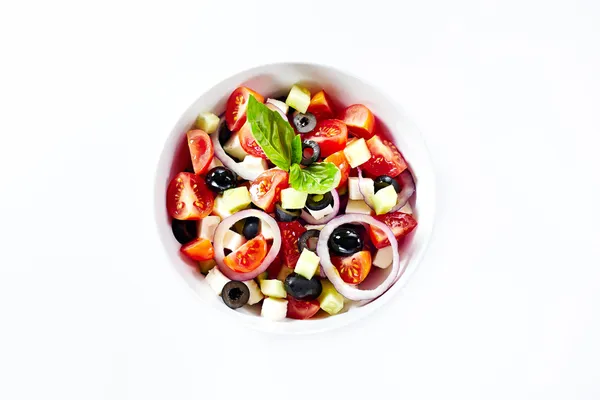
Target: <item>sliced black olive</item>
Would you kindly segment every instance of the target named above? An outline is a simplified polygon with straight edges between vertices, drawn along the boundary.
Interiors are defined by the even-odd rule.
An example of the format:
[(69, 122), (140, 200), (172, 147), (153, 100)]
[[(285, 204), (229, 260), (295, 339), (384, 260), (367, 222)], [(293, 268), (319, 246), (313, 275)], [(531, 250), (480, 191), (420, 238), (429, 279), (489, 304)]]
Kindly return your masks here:
[(250, 295), (249, 289), (243, 282), (235, 281), (230, 281), (223, 287), (221, 296), (225, 304), (232, 309), (236, 309), (241, 307), (247, 303), (249, 299)]
[[(306, 248), (311, 251), (316, 252), (316, 241), (310, 239), (318, 239), (319, 235), (320, 235), (320, 231), (316, 229), (310, 229), (303, 233), (300, 237), (298, 241), (298, 249), (300, 253)], [(311, 242), (315, 242), (314, 245), (311, 245)]]
[(259, 232), (260, 227), (259, 222), (259, 218), (255, 217), (247, 217), (244, 221), (243, 231), (242, 232), (244, 237), (248, 240), (249, 240), (257, 236)]
[(340, 226), (333, 231), (328, 241), (328, 245), (331, 251), (336, 255), (345, 256), (351, 255), (362, 250), (364, 244), (362, 238), (355, 229), (348, 226)]
[(229, 129), (226, 122), (222, 122), (219, 129), (218, 136), (220, 144), (223, 145), (230, 139), (232, 133)]
[(296, 299), (301, 300), (313, 300), (319, 297), (322, 291), (322, 285), (319, 279), (315, 276), (309, 280), (299, 274), (291, 273), (285, 278), (284, 285), (287, 293)]
[(306, 207), (311, 210), (316, 211), (325, 209), (329, 205), (333, 205), (333, 197), (331, 193), (332, 192), (328, 192), (324, 194), (315, 194), (307, 196)]
[(300, 209), (296, 210), (289, 210), (282, 208), (280, 204), (276, 204), (275, 213), (276, 219), (280, 221), (281, 222), (291, 222), (299, 218), (301, 214), (301, 210)]
[(401, 189), (399, 184), (396, 180), (389, 176), (385, 175), (382, 175), (377, 177), (374, 181), (374, 189), (375, 193), (380, 190), (390, 185), (392, 185), (397, 194), (398, 193), (399, 193)]
[(174, 236), (179, 243), (185, 244), (197, 238), (197, 221), (172, 219), (172, 229)]
[(237, 186), (237, 178), (236, 174), (232, 171), (225, 167), (220, 166), (212, 169), (208, 172), (205, 178), (206, 183), (209, 189), (215, 192), (220, 193)]
[(302, 140), (302, 157), (301, 164), (307, 166), (317, 161), (320, 157), (320, 146), (315, 141), (311, 140)]
[(294, 126), (299, 133), (307, 133), (312, 131), (316, 126), (317, 122), (316, 118), (312, 113), (308, 112), (304, 113), (296, 112), (293, 115), (293, 122)]

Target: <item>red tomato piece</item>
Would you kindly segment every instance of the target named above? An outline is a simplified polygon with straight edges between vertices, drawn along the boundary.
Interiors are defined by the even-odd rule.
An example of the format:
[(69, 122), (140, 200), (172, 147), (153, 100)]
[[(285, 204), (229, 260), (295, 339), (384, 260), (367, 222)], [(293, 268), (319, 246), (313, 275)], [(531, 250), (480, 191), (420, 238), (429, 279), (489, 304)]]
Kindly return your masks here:
[(341, 113), (340, 118), (347, 126), (351, 133), (355, 136), (361, 138), (368, 139), (372, 137), (375, 125), (375, 119), (371, 111), (365, 106), (361, 104), (356, 104), (348, 107)]
[(331, 100), (324, 90), (322, 90), (313, 96), (311, 100), (307, 111), (311, 113), (316, 117), (318, 121), (328, 119), (334, 118), (334, 113)]
[(257, 157), (268, 159), (268, 158), (258, 143), (253, 135), (250, 123), (246, 122), (242, 127), (239, 132), (239, 138), (241, 146), (247, 154)]
[(396, 177), (408, 167), (403, 157), (394, 144), (386, 140), (382, 140), (377, 134), (367, 141), (367, 145), (371, 153), (371, 158), (360, 167), (362, 168), (375, 177), (382, 175), (387, 175), (391, 177)]
[(277, 222), (281, 231), (282, 242), (281, 253), (287, 267), (292, 269), (295, 267), (300, 255), (298, 248), (298, 241), (300, 237), (306, 230), (297, 220), (292, 222)]
[[(412, 215), (400, 212), (395, 212), (387, 214), (375, 216), (376, 219), (384, 223), (389, 227), (390, 227), (397, 240), (405, 236), (413, 230), (417, 225), (417, 221), (412, 216)], [(378, 249), (389, 246), (390, 243), (385, 232), (378, 228), (373, 226), (369, 226), (369, 235), (374, 246)]]
[(182, 246), (180, 250), (181, 252), (190, 258), (197, 261), (204, 261), (209, 260), (214, 258), (214, 249), (210, 240), (202, 238), (198, 238)]
[(309, 301), (297, 300), (290, 296), (287, 297), (288, 302), (287, 309), (287, 317), (294, 319), (302, 319), (300, 320), (308, 319), (315, 315), (319, 311), (320, 307), (320, 303), (316, 300)]
[(251, 89), (242, 86), (234, 90), (227, 101), (226, 112), (226, 122), (229, 129), (233, 132), (237, 131), (243, 126), (247, 119), (246, 110), (250, 95), (254, 96), (256, 100), (262, 103), (264, 102), (264, 97)]
[(187, 134), (188, 145), (193, 165), (194, 172), (199, 175), (207, 172), (209, 166), (213, 159), (214, 155), (213, 143), (209, 135), (201, 130), (198, 129), (194, 130), (190, 130)]
[(277, 169), (271, 169), (262, 173), (253, 181), (251, 183), (249, 190), (252, 202), (259, 207), (268, 213), (273, 212), (275, 208), (275, 204), (280, 200), (281, 194), (281, 190), (287, 188), (289, 185), (289, 174), (285, 171)]
[(313, 131), (303, 136), (303, 139), (315, 141), (319, 146), (321, 151), (321, 157), (326, 157), (345, 148), (346, 146), (348, 135), (348, 131), (346, 126), (342, 121), (334, 119), (327, 119), (319, 122)]
[(167, 190), (167, 208), (169, 213), (173, 218), (181, 220), (200, 220), (212, 212), (214, 204), (214, 195), (207, 187), (204, 179), (197, 175), (186, 172), (181, 172), (170, 183)]
[(337, 189), (344, 187), (348, 179), (350, 172), (350, 166), (345, 156), (343, 151), (339, 151), (332, 154), (324, 159), (325, 162), (331, 162), (337, 166), (341, 173), (341, 177), (339, 185), (338, 184)]
[(371, 269), (372, 261), (370, 252), (365, 250), (366, 251), (361, 251), (347, 257), (331, 257), (332, 262), (337, 269), (343, 281), (349, 284), (358, 284), (364, 281)]
[(235, 251), (225, 257), (224, 261), (227, 266), (234, 271), (244, 273), (253, 271), (260, 265), (266, 256), (267, 252), (267, 243), (262, 235), (259, 235), (248, 241)]

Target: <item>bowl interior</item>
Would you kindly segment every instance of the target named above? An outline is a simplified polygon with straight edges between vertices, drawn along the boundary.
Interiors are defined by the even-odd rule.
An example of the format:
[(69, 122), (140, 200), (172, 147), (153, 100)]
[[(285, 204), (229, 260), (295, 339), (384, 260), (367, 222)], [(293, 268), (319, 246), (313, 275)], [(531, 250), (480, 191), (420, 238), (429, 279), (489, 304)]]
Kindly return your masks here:
[[(157, 167), (155, 186), (155, 213), (159, 234), (170, 264), (198, 296), (211, 305), (242, 322), (263, 330), (276, 332), (299, 333), (330, 329), (360, 318), (383, 304), (403, 286), (423, 256), (433, 227), (435, 200), (433, 171), (423, 139), (413, 123), (406, 117), (402, 109), (373, 86), (354, 76), (330, 67), (312, 64), (281, 63), (262, 66), (242, 72), (219, 83), (197, 99), (181, 116), (167, 138)], [(324, 88), (337, 103), (337, 109), (356, 103), (363, 103), (372, 110), (377, 120), (377, 130), (392, 139), (408, 162), (416, 183), (416, 194), (410, 202), (419, 225), (400, 245), (401, 266), (403, 273), (399, 281), (382, 296), (374, 301), (365, 305), (351, 304), (341, 314), (302, 321), (289, 320), (278, 322), (272, 322), (259, 317), (260, 308), (248, 307), (231, 311), (204, 281), (204, 277), (193, 268), (194, 264), (180, 255), (180, 245), (174, 238), (171, 231), (170, 218), (166, 210), (166, 190), (171, 179), (188, 165), (189, 159), (185, 133), (193, 124), (197, 115), (205, 110), (219, 114), (223, 113), (228, 96), (237, 86), (247, 86), (267, 97), (276, 97), (286, 94), (294, 83), (299, 83), (314, 92)], [(385, 275), (386, 270), (377, 272)]]

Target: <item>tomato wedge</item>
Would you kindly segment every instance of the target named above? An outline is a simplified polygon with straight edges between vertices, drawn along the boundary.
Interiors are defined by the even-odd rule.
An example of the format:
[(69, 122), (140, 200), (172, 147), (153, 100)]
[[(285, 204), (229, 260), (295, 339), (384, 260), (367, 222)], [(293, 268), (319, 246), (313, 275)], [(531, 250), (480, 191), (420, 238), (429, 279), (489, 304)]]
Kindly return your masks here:
[(324, 159), (325, 162), (331, 162), (337, 166), (341, 173), (341, 177), (340, 182), (336, 189), (338, 189), (344, 186), (348, 179), (350, 172), (350, 166), (345, 156), (343, 151), (339, 151), (332, 154)]
[(345, 123), (352, 134), (357, 137), (367, 139), (372, 138), (375, 125), (375, 119), (371, 111), (365, 106), (361, 104), (356, 104), (348, 107), (341, 113), (340, 119)]
[[(413, 230), (417, 225), (417, 221), (412, 216), (412, 215), (400, 212), (391, 213), (373, 217), (386, 224), (389, 228), (390, 227), (397, 240), (405, 236)], [(374, 246), (378, 249), (389, 246), (390, 244), (386, 234), (380, 229), (373, 226), (369, 226), (369, 235)]]
[(167, 209), (169, 213), (173, 218), (181, 220), (200, 220), (212, 212), (214, 204), (214, 195), (207, 187), (204, 179), (197, 175), (186, 172), (181, 172), (170, 183), (167, 190)]
[(349, 284), (358, 284), (364, 281), (371, 269), (372, 260), (370, 251), (361, 251), (347, 257), (332, 257), (332, 262), (337, 269), (343, 281)]
[(250, 95), (254, 96), (256, 100), (262, 103), (264, 102), (264, 97), (251, 89), (243, 86), (233, 91), (228, 99), (226, 109), (226, 122), (230, 131), (234, 132), (238, 130), (243, 126), (247, 119), (246, 110)]
[(334, 119), (330, 119), (326, 120), (320, 121), (312, 132), (303, 136), (303, 139), (312, 140), (319, 144), (322, 157), (326, 157), (345, 148), (346, 146), (348, 135), (348, 131), (346, 126), (342, 121)]
[(334, 114), (331, 100), (324, 90), (322, 90), (313, 96), (311, 100), (307, 111), (311, 113), (316, 117), (318, 121), (333, 118)]
[(367, 141), (367, 145), (371, 153), (371, 157), (370, 160), (363, 164), (362, 168), (375, 177), (386, 174), (391, 177), (396, 177), (408, 167), (402, 155), (395, 146), (395, 145), (386, 140), (382, 140), (377, 134)]
[(214, 156), (214, 152), (212, 140), (208, 134), (201, 130), (197, 129), (195, 130), (190, 130), (187, 134), (188, 145), (190, 153), (192, 159), (193, 169), (196, 174), (203, 174), (208, 171), (208, 167), (212, 161)]
[(320, 308), (320, 304), (318, 300), (306, 301), (296, 299), (290, 296), (287, 297), (288, 302), (287, 307), (287, 317), (294, 319), (301, 319), (301, 320), (310, 318), (318, 312)]
[(229, 268), (236, 272), (246, 273), (255, 270), (262, 262), (266, 256), (267, 252), (267, 243), (265, 239), (262, 235), (259, 235), (248, 241), (236, 250), (225, 257), (224, 262)]
[(251, 183), (249, 190), (252, 202), (266, 212), (269, 213), (275, 211), (275, 204), (279, 201), (281, 196), (280, 192), (289, 186), (289, 174), (285, 171), (278, 169), (271, 169), (262, 173), (253, 181)]
[(292, 222), (278, 222), (278, 225), (281, 231), (282, 241), (281, 253), (285, 262), (285, 265), (289, 268), (294, 268), (300, 256), (298, 249), (298, 240), (300, 237), (306, 230), (297, 220)]
[(259, 157), (264, 159), (268, 159), (268, 158), (256, 140), (252, 133), (252, 129), (250, 123), (246, 122), (242, 127), (239, 132), (239, 138), (241, 146), (245, 152), (252, 156)]
[(198, 238), (182, 246), (180, 250), (181, 252), (190, 258), (197, 261), (204, 261), (209, 260), (214, 258), (214, 249), (210, 240), (202, 238)]

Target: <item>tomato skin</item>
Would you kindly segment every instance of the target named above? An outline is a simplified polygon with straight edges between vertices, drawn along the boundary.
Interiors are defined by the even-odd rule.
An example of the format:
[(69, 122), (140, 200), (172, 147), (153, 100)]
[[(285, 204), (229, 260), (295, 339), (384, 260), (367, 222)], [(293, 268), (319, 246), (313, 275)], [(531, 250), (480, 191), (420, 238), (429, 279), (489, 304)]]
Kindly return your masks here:
[(367, 145), (371, 153), (371, 157), (367, 162), (362, 165), (362, 168), (375, 177), (385, 174), (393, 178), (397, 176), (404, 171), (408, 167), (403, 157), (394, 144), (387, 140), (382, 140), (377, 134), (367, 141)]
[(243, 126), (247, 119), (246, 110), (249, 98), (250, 95), (254, 96), (256, 100), (262, 103), (264, 102), (264, 97), (258, 93), (249, 88), (243, 86), (235, 89), (231, 94), (227, 102), (226, 113), (226, 122), (229, 129), (233, 132), (237, 131)]
[(268, 250), (266, 241), (262, 235), (259, 235), (248, 241), (235, 251), (224, 258), (225, 263), (232, 271), (244, 273), (253, 271), (260, 265), (266, 256)]
[(318, 122), (313, 131), (303, 136), (303, 139), (312, 140), (319, 144), (321, 152), (321, 157), (325, 157), (344, 149), (346, 146), (348, 135), (348, 130), (346, 126), (342, 121), (334, 119), (329, 119)]
[(371, 269), (372, 262), (371, 253), (368, 251), (364, 250), (347, 257), (332, 257), (331, 259), (339, 274), (343, 281), (349, 284), (359, 284), (365, 280)]
[(241, 146), (247, 154), (257, 157), (268, 159), (266, 155), (263, 150), (257, 142), (253, 135), (250, 123), (246, 121), (246, 122), (242, 127), (239, 132), (239, 138)]
[(269, 214), (275, 210), (275, 204), (281, 199), (281, 190), (289, 187), (289, 174), (285, 171), (277, 169), (270, 169), (259, 175), (255, 180), (251, 182), (249, 190), (252, 202)]
[(204, 179), (197, 175), (186, 172), (181, 172), (173, 178), (168, 187), (167, 192), (167, 209), (169, 213), (173, 218), (181, 220), (200, 220), (212, 212), (214, 204), (214, 195), (207, 187)]
[(204, 261), (209, 260), (214, 258), (214, 249), (210, 240), (202, 238), (198, 238), (182, 246), (180, 250), (181, 252), (193, 260), (200, 261)]
[(209, 166), (213, 159), (214, 155), (213, 143), (209, 135), (205, 132), (199, 129), (187, 131), (188, 145), (192, 161), (194, 172), (199, 175), (207, 172)]
[[(417, 222), (412, 215), (400, 212), (396, 212), (382, 215), (374, 216), (374, 218), (386, 224), (392, 231), (397, 240), (405, 236), (413, 230), (417, 226)], [(378, 249), (389, 246), (390, 244), (386, 234), (380, 229), (373, 226), (369, 226), (369, 235), (374, 246)]]
[(324, 90), (322, 90), (313, 96), (311, 100), (307, 111), (313, 114), (317, 119), (317, 121), (334, 118), (334, 113), (331, 100)]
[(282, 243), (281, 254), (286, 266), (293, 269), (295, 267), (300, 255), (298, 248), (298, 240), (300, 237), (306, 230), (298, 221), (288, 222), (281, 222), (277, 221), (278, 225), (281, 231)]
[(330, 162), (336, 165), (340, 171), (341, 175), (340, 182), (336, 189), (343, 187), (346, 183), (348, 179), (351, 170), (350, 165), (345, 156), (343, 151), (339, 151), (332, 154), (324, 159), (325, 162)]
[(342, 111), (340, 118), (347, 126), (350, 132), (355, 136), (359, 138), (363, 138), (366, 140), (372, 137), (374, 133), (375, 121), (374, 115), (372, 113), (367, 107), (361, 104), (354, 104)]
[(308, 301), (298, 300), (288, 295), (287, 316), (288, 318), (304, 320), (304, 319), (308, 319), (315, 315), (319, 311), (320, 307), (320, 303), (316, 300)]

